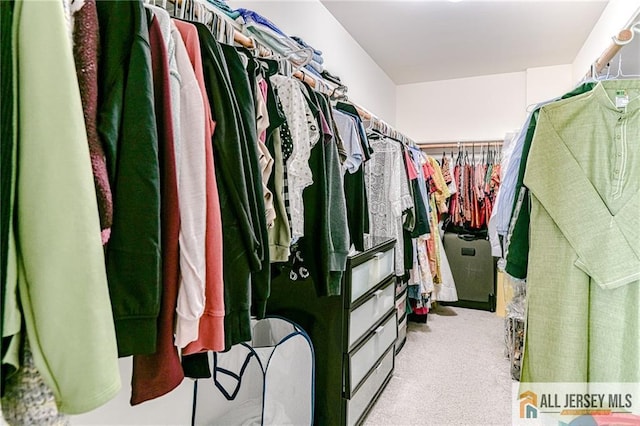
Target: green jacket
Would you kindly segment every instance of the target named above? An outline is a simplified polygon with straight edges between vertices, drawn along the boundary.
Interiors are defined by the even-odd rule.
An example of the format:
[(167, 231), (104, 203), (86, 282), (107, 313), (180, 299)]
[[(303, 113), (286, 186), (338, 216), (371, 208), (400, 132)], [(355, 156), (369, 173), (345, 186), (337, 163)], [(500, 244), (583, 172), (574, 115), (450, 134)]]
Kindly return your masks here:
[(120, 356), (155, 353), (156, 349), (157, 319), (160, 307), (161, 279), (160, 212), (160, 188), (158, 142), (151, 69), (151, 57), (146, 14), (141, 1), (97, 1), (97, 8), (100, 27), (101, 51), (99, 80), (100, 84), (98, 118), (98, 131), (104, 144), (114, 200), (114, 212), (111, 236), (107, 248), (107, 270)]

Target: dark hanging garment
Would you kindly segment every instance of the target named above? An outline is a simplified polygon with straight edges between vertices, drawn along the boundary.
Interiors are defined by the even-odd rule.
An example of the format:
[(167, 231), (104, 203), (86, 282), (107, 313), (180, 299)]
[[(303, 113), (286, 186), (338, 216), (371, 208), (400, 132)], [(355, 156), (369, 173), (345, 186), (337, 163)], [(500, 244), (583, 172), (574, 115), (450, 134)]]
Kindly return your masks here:
[(156, 353), (149, 355), (134, 355), (133, 362), (132, 390), (130, 404), (134, 405), (159, 397), (175, 389), (182, 381), (184, 376), (174, 339), (174, 328), (176, 307), (180, 282), (179, 265), (179, 250), (180, 216), (171, 106), (168, 57), (158, 19), (152, 16), (149, 30), (153, 75), (156, 118), (159, 142), (161, 173), (160, 179), (162, 200), (161, 207), (162, 241), (162, 282), (161, 309), (158, 320), (158, 336)]
[[(237, 108), (230, 84), (230, 79), (220, 46), (207, 27), (199, 23), (192, 22), (198, 32), (205, 83), (213, 119), (216, 123), (216, 129), (212, 141), (214, 151), (215, 171), (219, 195), (223, 233), (223, 270), (225, 317), (224, 321), (225, 341), (225, 348), (229, 348), (238, 342), (251, 340), (250, 317), (250, 279), (251, 271), (261, 266), (261, 259), (258, 252), (258, 240), (253, 227), (240, 141), (242, 129), (237, 116)], [(209, 362), (206, 352), (183, 356), (182, 363), (186, 377), (197, 378), (211, 377)]]
[[(272, 228), (268, 230), (270, 258), (270, 262), (286, 262), (289, 257), (291, 236), (285, 202), (284, 185), (285, 163), (283, 159), (281, 132), (286, 123), (286, 118), (276, 94), (270, 77), (278, 72), (278, 63), (271, 60), (260, 60), (264, 77), (267, 84), (267, 107), (269, 118), (269, 126), (267, 130), (265, 145), (274, 161), (273, 169), (267, 187), (273, 195), (273, 201), (276, 212), (276, 218)], [(272, 268), (272, 277), (280, 271), (276, 268)]]
[(342, 185), (340, 163), (335, 142), (333, 138), (334, 132), (324, 113), (329, 113), (328, 101), (311, 89), (307, 84), (301, 89), (311, 113), (306, 117), (308, 126), (315, 127), (311, 130), (319, 130), (320, 138), (311, 148), (308, 162), (314, 182), (303, 190), (303, 203), (314, 208), (304, 210), (304, 236), (291, 248), (292, 252), (289, 261), (281, 267), (288, 275), (289, 279), (295, 281), (310, 278), (318, 296), (329, 296), (341, 294), (342, 275), (345, 269), (349, 244), (346, 220), (346, 209)]
[(358, 125), (358, 131), (360, 135), (363, 150), (365, 157), (365, 162), (368, 161), (373, 153), (373, 150), (370, 145), (367, 138), (366, 133), (359, 114), (355, 106), (347, 103), (339, 102), (336, 104), (336, 108), (339, 110), (349, 114), (355, 118)]
[[(350, 241), (358, 251), (364, 251), (364, 234), (369, 233), (369, 216), (367, 196), (365, 187), (364, 170), (362, 164), (355, 173), (345, 173), (344, 180), (344, 190), (346, 202), (348, 229), (349, 229)], [(357, 123), (362, 123), (354, 107), (348, 104), (338, 103), (343, 108), (337, 108), (353, 117)], [(366, 140), (366, 135), (362, 131), (362, 126), (357, 125), (358, 133), (360, 137), (366, 162), (370, 157), (368, 142), (366, 148), (362, 140)], [(332, 112), (330, 112), (332, 119), (334, 122)], [(333, 131), (337, 133), (335, 126)]]
[(415, 238), (430, 233), (429, 213), (428, 200), (424, 199), (423, 194), (420, 188), (420, 179), (424, 179), (419, 174), (414, 164), (410, 153), (405, 150), (404, 153), (404, 162), (408, 177), (412, 187), (412, 194), (414, 202), (415, 216), (415, 224), (413, 230), (410, 231), (410, 237)]
[(403, 231), (403, 243), (404, 263), (405, 277), (408, 271), (412, 269), (414, 265), (414, 249), (412, 236), (411, 232), (403, 228), (402, 233)]
[[(515, 188), (515, 195), (512, 210), (509, 245), (509, 249), (507, 253), (505, 271), (513, 277), (522, 279), (526, 278), (528, 265), (529, 243), (530, 209), (527, 207), (529, 198), (529, 192), (523, 183), (527, 160), (535, 132), (539, 112), (539, 108), (533, 112), (525, 138), (524, 144), (522, 150), (522, 156)], [(594, 81), (580, 85), (573, 90), (563, 95), (561, 99), (566, 99), (591, 91), (596, 84)]]
[(353, 174), (347, 173), (344, 178), (344, 189), (347, 206), (347, 217), (351, 242), (358, 251), (364, 251), (364, 234), (369, 233), (369, 221), (367, 196), (365, 188), (364, 170), (362, 166)]
[(157, 323), (161, 294), (160, 189), (158, 143), (155, 115), (148, 26), (143, 4), (139, 1), (97, 1), (100, 31), (101, 49), (99, 84), (98, 131), (104, 145), (114, 202), (113, 223), (106, 254), (108, 281), (115, 322), (119, 355), (150, 354), (156, 352)]
[[(350, 236), (349, 232), (346, 199), (342, 174), (340, 158), (337, 145), (334, 137), (329, 137), (324, 144), (325, 156), (325, 165), (327, 184), (328, 211), (331, 247), (329, 268), (330, 272), (330, 287), (335, 294), (341, 294), (342, 274), (346, 268), (346, 263), (350, 245)], [(331, 109), (328, 97), (313, 91), (317, 99), (318, 104), (327, 126), (330, 127)]]
[(247, 175), (244, 142), (244, 131), (240, 122), (238, 108), (231, 84), (228, 69), (220, 46), (207, 27), (199, 23), (194, 23), (199, 35), (205, 82), (214, 120), (218, 123), (212, 141), (215, 154), (215, 168), (221, 206), (223, 233), (223, 275), (225, 290), (225, 347), (230, 349), (235, 343), (251, 340), (250, 317), (250, 276), (252, 271), (259, 271), (262, 266), (262, 248), (260, 244), (261, 234), (256, 233), (250, 202), (249, 186), (252, 185), (251, 175)]
[[(240, 141), (245, 170), (250, 209), (256, 235), (259, 242), (259, 250), (261, 258), (261, 267), (252, 270), (251, 279), (251, 304), (252, 314), (259, 319), (264, 318), (270, 290), (270, 276), (269, 241), (265, 212), (264, 195), (262, 189), (262, 180), (258, 157), (258, 140), (256, 122), (255, 100), (251, 80), (255, 81), (255, 77), (250, 78), (236, 49), (232, 46), (221, 44), (222, 50), (229, 72), (230, 79), (234, 94), (237, 101), (238, 115), (241, 125), (241, 137)], [(256, 72), (257, 64), (250, 56), (248, 68), (252, 73)]]
[(308, 271), (309, 275), (315, 286), (318, 296), (333, 295), (329, 283), (330, 279), (327, 265), (330, 246), (330, 234), (328, 221), (327, 182), (325, 167), (325, 154), (322, 138), (312, 147), (308, 162), (313, 178), (313, 183), (304, 189), (303, 193), (304, 213), (304, 236), (299, 239), (297, 246), (298, 253), (292, 251), (292, 257), (300, 256), (297, 260), (302, 260), (302, 264)]
[[(1, 301), (5, 301), (6, 285), (7, 259), (10, 217), (12, 209), (12, 177), (14, 172), (13, 153), (13, 139), (15, 131), (13, 125), (13, 112), (14, 102), (12, 45), (13, 41), (12, 34), (13, 9), (14, 3), (10, 1), (0, 1), (0, 61), (1, 66), (0, 81), (2, 97), (0, 104), (0, 183), (0, 192), (2, 199), (0, 206), (0, 275)], [(0, 376), (2, 381), (0, 394), (4, 394), (5, 381), (7, 376), (3, 366)], [(0, 339), (0, 356), (4, 356), (5, 348)], [(0, 330), (4, 329), (3, 315), (0, 315)]]
[[(267, 130), (267, 141), (268, 141), (270, 137), (286, 120), (285, 115), (281, 108), (278, 104), (278, 100), (272, 83), (270, 77), (278, 72), (278, 65), (276, 61), (260, 59), (259, 62), (266, 65), (267, 69), (262, 71), (264, 75), (265, 82), (267, 83), (267, 107), (269, 118), (269, 126)], [(273, 158), (275, 152), (272, 152), (272, 146), (267, 142), (267, 145)]]
[(345, 269), (348, 251), (348, 231), (346, 223), (346, 209), (340, 174), (340, 166), (336, 147), (326, 121), (324, 127), (322, 121), (326, 107), (313, 90), (307, 86), (305, 96), (313, 114), (321, 135), (320, 140), (312, 147), (309, 162), (313, 177), (313, 183), (303, 191), (304, 206), (313, 207), (304, 209), (304, 235), (298, 243), (303, 261), (315, 286), (318, 296), (340, 295), (342, 275)]

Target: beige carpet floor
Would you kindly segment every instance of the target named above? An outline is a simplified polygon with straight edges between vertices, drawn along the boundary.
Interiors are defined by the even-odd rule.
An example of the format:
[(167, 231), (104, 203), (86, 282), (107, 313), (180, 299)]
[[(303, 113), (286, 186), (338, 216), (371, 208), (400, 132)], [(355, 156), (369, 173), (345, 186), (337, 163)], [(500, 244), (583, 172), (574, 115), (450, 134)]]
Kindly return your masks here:
[(504, 320), (489, 312), (455, 307), (440, 307), (430, 313), (426, 324), (409, 323), (407, 342), (397, 357), (393, 377), (365, 420), (364, 425), (383, 425), (476, 426), (511, 425), (511, 379), (508, 360), (505, 356), (504, 335)]

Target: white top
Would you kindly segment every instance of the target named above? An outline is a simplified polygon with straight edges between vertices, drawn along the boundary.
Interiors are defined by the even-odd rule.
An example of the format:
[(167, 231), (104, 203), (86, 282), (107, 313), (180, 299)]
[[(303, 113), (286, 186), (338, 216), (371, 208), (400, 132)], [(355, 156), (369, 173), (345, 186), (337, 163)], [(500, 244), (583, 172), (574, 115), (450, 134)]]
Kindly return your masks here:
[(173, 124), (174, 149), (176, 160), (176, 172), (179, 179), (180, 173), (180, 138), (181, 134), (180, 127), (180, 97), (181, 77), (177, 67), (175, 39), (171, 36), (171, 18), (168, 12), (162, 8), (148, 3), (144, 6), (152, 11), (159, 24), (167, 52), (169, 69), (170, 96), (172, 109), (171, 113)]
[(207, 213), (206, 194), (205, 110), (201, 92), (184, 43), (176, 27), (172, 23), (172, 37), (175, 41), (177, 65), (181, 78), (180, 95), (180, 123), (181, 153), (179, 165), (181, 172), (178, 178), (178, 193), (181, 225), (179, 237), (181, 278), (176, 309), (177, 313), (175, 345), (182, 348), (198, 338), (199, 320), (203, 314), (205, 303), (206, 265), (205, 256), (206, 214)]
[(270, 76), (282, 105), (294, 145), (293, 151), (286, 164), (288, 181), (291, 222), (292, 239), (296, 240), (304, 235), (304, 210), (302, 193), (304, 189), (313, 183), (312, 173), (308, 163), (311, 149), (320, 138), (320, 133), (317, 124), (302, 92), (301, 81), (279, 75)]

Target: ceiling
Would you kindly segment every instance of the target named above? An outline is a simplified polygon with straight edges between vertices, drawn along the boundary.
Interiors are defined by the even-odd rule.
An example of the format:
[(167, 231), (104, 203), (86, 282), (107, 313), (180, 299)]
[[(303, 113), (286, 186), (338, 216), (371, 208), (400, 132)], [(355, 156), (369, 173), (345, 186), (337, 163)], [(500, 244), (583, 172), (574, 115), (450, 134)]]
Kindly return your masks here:
[(372, 0), (345, 1), (341, 0), (320, 0), (323, 4), (370, 56), (397, 85), (483, 75), (523, 71), (529, 68), (572, 63), (606, 6), (608, 0), (522, 0), (518, 1), (500, 0), (466, 0), (454, 2), (443, 0), (384, 1)]

